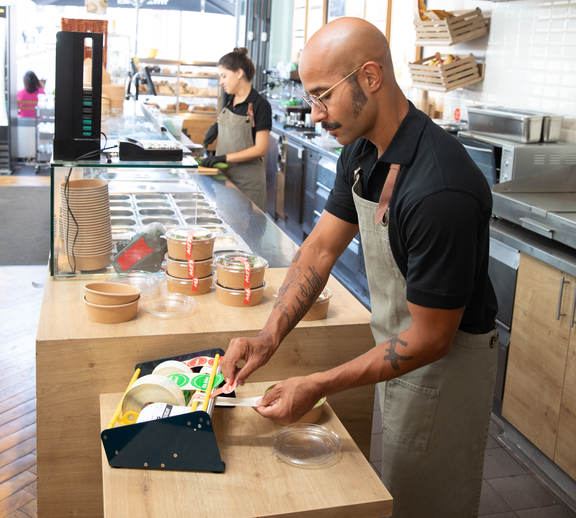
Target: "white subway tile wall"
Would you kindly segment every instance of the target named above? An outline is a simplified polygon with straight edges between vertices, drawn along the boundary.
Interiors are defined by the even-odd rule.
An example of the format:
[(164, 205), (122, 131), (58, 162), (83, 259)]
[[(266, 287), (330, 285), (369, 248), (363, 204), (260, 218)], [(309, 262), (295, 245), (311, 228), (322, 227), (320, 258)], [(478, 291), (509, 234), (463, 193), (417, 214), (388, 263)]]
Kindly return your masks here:
[[(443, 105), (443, 119), (453, 119), (456, 107), (461, 110), (462, 118), (466, 118), (466, 106), (478, 103), (545, 112), (564, 116), (561, 140), (576, 144), (576, 0), (522, 0), (518, 1), (498, 2), (477, 1), (476, 5), (489, 14), (491, 18), (489, 34), (485, 48), (465, 51), (485, 56), (485, 81), (443, 95), (440, 101)], [(453, 10), (461, 10), (470, 8), (470, 2), (465, 0), (454, 0), (449, 7), (438, 7)], [(460, 53), (459, 45), (441, 48), (441, 52)], [(409, 97), (414, 99), (417, 94), (410, 92)]]

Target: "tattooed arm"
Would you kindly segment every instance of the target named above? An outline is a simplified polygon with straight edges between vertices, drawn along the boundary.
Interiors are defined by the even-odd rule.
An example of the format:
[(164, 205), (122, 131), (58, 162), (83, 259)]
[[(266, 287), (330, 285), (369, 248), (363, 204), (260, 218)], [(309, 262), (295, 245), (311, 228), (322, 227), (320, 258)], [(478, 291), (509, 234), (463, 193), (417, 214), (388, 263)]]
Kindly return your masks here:
[[(297, 252), (290, 266), (285, 280), (279, 291), (277, 300), (267, 323), (259, 334), (252, 338), (238, 338), (232, 340), (222, 362), (222, 371), (227, 382), (235, 380), (241, 384), (255, 370), (267, 363), (285, 337), (308, 311), (325, 286), (333, 266), (358, 231), (358, 226), (346, 222), (325, 211), (312, 232)], [(236, 365), (240, 359), (246, 360), (246, 364), (239, 370)]]
[(408, 303), (412, 319), (412, 325), (398, 335), (393, 337), (378, 345), (363, 355), (328, 371), (315, 373), (305, 377), (291, 378), (277, 385), (262, 398), (262, 406), (255, 408), (261, 415), (289, 423), (297, 421), (324, 396), (328, 396), (347, 389), (392, 379), (438, 360), (448, 353), (461, 320), (464, 308), (453, 310), (446, 310), (427, 308)]

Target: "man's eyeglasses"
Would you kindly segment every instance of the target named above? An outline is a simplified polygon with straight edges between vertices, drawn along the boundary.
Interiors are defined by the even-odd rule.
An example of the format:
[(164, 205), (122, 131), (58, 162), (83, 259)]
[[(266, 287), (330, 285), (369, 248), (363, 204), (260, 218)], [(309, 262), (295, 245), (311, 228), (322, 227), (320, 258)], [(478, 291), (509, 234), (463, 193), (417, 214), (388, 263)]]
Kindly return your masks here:
[[(312, 94), (306, 94), (301, 98), (311, 107), (315, 107), (324, 112), (327, 112), (327, 107), (322, 98), (326, 96), (330, 92), (343, 82), (361, 69), (365, 65), (363, 64), (350, 73), (337, 83), (324, 92), (320, 95), (316, 96)], [(382, 66), (379, 67), (382, 69)]]

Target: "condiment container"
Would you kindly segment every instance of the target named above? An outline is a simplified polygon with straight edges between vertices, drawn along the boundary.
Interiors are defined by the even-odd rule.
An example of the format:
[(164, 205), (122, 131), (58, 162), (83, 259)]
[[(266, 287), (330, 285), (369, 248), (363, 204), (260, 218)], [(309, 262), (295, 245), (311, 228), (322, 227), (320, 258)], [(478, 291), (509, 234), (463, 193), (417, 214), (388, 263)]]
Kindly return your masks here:
[(109, 282), (99, 282), (97, 283), (90, 283), (85, 285), (85, 300), (92, 304), (108, 306), (126, 304), (134, 301), (140, 297), (141, 291), (139, 288), (124, 284)]
[(215, 260), (216, 268), (216, 273), (220, 286), (233, 289), (256, 288), (263, 286), (265, 271), (268, 266), (268, 262), (263, 258), (259, 256), (246, 253), (238, 253), (233, 253), (221, 255)]
[(138, 310), (138, 306), (139, 298), (132, 302), (120, 305), (98, 305), (87, 302), (86, 297), (84, 297), (87, 318), (93, 322), (107, 324), (112, 324), (124, 322), (131, 320), (136, 317)]
[(187, 279), (208, 277), (212, 274), (213, 264), (213, 256), (208, 259), (202, 260), (177, 260), (170, 257), (166, 253), (165, 260), (167, 264), (167, 273), (173, 277)]
[(167, 232), (165, 236), (167, 241), (168, 250), (168, 254), (172, 259), (183, 260), (205, 260), (212, 257), (214, 247), (215, 237), (210, 230), (202, 227), (193, 226), (187, 227), (177, 227)]
[(257, 305), (261, 303), (266, 285), (265, 283), (256, 288), (232, 289), (221, 286), (216, 278), (215, 283), (217, 301), (224, 305), (236, 307), (248, 307)]
[(186, 279), (174, 277), (166, 273), (167, 287), (169, 292), (192, 296), (205, 294), (209, 292), (212, 285), (214, 276), (212, 272), (208, 277), (200, 278)]
[(318, 297), (314, 304), (302, 319), (302, 320), (307, 321), (311, 321), (318, 320), (326, 318), (328, 312), (329, 304), (332, 294), (328, 288), (324, 288), (322, 292)]

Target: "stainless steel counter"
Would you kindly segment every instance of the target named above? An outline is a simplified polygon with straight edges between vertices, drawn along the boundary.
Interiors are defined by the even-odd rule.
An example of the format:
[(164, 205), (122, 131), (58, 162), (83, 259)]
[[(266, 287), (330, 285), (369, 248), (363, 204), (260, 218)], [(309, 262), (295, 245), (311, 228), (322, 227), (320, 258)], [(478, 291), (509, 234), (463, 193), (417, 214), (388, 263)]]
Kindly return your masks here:
[(253, 252), (266, 258), (271, 268), (288, 267), (298, 248), (295, 242), (291, 239), (228, 180), (216, 177), (199, 175), (199, 185), (206, 197), (216, 205), (223, 220), (232, 227), (235, 232), (242, 237)]

